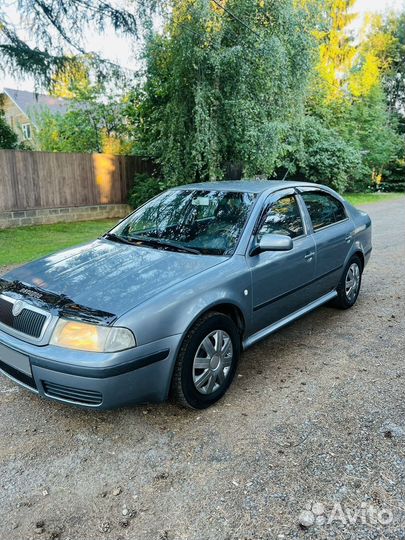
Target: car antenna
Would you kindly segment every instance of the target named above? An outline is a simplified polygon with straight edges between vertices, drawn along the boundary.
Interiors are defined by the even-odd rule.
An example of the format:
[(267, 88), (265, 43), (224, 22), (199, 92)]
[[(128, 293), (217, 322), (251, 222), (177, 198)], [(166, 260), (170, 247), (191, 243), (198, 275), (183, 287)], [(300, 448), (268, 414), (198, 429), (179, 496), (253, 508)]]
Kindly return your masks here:
[(286, 172), (282, 180), (283, 181), (285, 181), (287, 177), (287, 176), (289, 173), (289, 168), (287, 168)]

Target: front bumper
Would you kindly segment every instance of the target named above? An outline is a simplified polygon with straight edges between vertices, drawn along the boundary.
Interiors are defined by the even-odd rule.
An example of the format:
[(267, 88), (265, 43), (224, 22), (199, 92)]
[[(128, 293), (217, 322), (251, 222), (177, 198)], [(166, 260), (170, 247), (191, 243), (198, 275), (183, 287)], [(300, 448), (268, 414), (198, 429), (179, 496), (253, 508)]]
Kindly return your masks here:
[(64, 349), (52, 346), (40, 346), (32, 345), (0, 331), (0, 372), (18, 384), (46, 398), (83, 407), (104, 410), (132, 404), (167, 400), (177, 350), (181, 337), (180, 335), (171, 336), (130, 350), (111, 354), (82, 352)]

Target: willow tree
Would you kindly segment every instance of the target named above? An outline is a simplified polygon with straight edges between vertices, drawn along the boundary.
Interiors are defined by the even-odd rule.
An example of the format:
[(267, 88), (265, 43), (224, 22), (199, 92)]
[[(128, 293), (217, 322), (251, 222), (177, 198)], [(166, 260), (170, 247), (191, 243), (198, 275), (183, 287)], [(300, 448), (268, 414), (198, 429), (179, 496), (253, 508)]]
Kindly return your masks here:
[(174, 182), (272, 174), (284, 151), (291, 128), (302, 120), (308, 77), (311, 67), (312, 38), (307, 30), (307, 19), (304, 11), (294, 6), (293, 0), (212, 0), (180, 0), (173, 3), (162, 32), (149, 36), (145, 54), (146, 65), (144, 95), (140, 108), (140, 123), (145, 152), (153, 156), (160, 165), (166, 182)]

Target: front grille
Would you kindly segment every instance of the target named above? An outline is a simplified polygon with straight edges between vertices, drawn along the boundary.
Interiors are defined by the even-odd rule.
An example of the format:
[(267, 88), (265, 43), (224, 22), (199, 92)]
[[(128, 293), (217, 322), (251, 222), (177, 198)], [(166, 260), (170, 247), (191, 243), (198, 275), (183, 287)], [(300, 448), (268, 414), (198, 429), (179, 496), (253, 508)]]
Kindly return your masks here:
[(47, 319), (46, 315), (30, 309), (29, 308), (25, 308), (15, 317), (12, 312), (13, 307), (13, 303), (4, 298), (0, 298), (0, 322), (11, 328), (34, 338), (40, 338), (45, 323)]
[(94, 405), (98, 405), (102, 403), (102, 395), (100, 392), (92, 390), (79, 389), (46, 381), (41, 381), (45, 392), (48, 396), (71, 401), (79, 404)]
[(0, 360), (0, 369), (5, 373), (17, 381), (33, 389), (37, 390), (36, 384), (33, 378), (26, 374), (6, 364)]

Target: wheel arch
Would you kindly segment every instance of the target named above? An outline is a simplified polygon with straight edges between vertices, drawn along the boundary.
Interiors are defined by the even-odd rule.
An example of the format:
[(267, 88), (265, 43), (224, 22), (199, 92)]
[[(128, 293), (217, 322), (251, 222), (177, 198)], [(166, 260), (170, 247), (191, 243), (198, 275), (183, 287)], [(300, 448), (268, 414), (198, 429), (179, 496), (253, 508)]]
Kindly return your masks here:
[[(224, 315), (230, 318), (235, 324), (237, 333), (240, 338), (240, 352), (242, 349), (242, 340), (245, 327), (245, 320), (242, 309), (236, 304), (231, 301), (223, 301), (208, 305), (196, 315), (184, 331), (178, 344), (173, 364), (172, 370), (166, 395), (169, 397), (175, 395), (172, 384), (179, 380), (178, 369), (176, 372), (176, 367), (178, 360), (178, 354), (182, 351), (185, 341), (195, 325), (209, 319), (210, 314), (214, 315)], [(185, 405), (184, 399), (179, 401), (184, 405)]]
[(243, 340), (243, 336), (246, 328), (246, 321), (241, 308), (235, 303), (229, 300), (223, 300), (205, 306), (202, 310), (197, 313), (190, 322), (187, 327), (182, 333), (181, 338), (178, 343), (176, 349), (173, 363), (166, 391), (166, 396), (168, 398), (173, 376), (175, 366), (179, 352), (188, 333), (198, 320), (203, 317), (208, 313), (213, 312), (221, 313), (230, 317), (236, 325), (240, 333), (241, 345)]
[(347, 255), (346, 259), (342, 267), (342, 272), (341, 277), (343, 276), (346, 269), (348, 265), (350, 260), (355, 256), (359, 257), (360, 260), (362, 265), (362, 273), (365, 267), (365, 257), (364, 252), (361, 245), (360, 245), (356, 243), (352, 248)]
[(246, 327), (246, 321), (241, 308), (234, 303), (230, 301), (223, 301), (207, 306), (193, 318), (183, 335), (182, 342), (189, 331), (194, 325), (198, 320), (210, 312), (217, 312), (221, 313), (230, 317), (236, 325), (242, 337)]
[(353, 252), (350, 258), (351, 258), (354, 256), (358, 256), (360, 260), (362, 265), (362, 269), (361, 269), (363, 272), (365, 265), (365, 259), (363, 251), (359, 249), (357, 249), (357, 250)]

